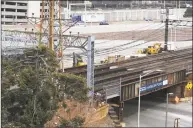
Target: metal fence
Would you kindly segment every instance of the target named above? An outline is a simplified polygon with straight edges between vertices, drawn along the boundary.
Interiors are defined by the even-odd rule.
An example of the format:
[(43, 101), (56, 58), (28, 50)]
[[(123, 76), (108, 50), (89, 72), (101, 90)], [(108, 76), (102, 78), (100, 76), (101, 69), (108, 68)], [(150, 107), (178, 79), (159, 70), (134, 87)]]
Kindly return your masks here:
[[(156, 20), (160, 20), (164, 19), (165, 14), (163, 14), (164, 12), (164, 10), (160, 9), (126, 9), (124, 10), (103, 10), (87, 11), (87, 15), (104, 14), (105, 18), (105, 20), (110, 22), (127, 21), (145, 20), (147, 19)], [(183, 18), (184, 12), (187, 10), (184, 8), (182, 9), (170, 9), (170, 14), (169, 18), (176, 19), (180, 18), (179, 19)], [(83, 11), (72, 11), (72, 14), (84, 15), (86, 13)]]

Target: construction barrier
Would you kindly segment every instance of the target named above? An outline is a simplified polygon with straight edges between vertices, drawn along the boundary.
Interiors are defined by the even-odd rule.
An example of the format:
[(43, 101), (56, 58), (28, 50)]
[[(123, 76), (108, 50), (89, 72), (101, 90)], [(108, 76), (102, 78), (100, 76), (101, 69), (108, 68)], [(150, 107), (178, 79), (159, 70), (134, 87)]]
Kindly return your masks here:
[(175, 104), (179, 103), (180, 100), (181, 99), (176, 96), (174, 97), (169, 98), (169, 102), (175, 103)]
[(85, 120), (85, 124), (94, 122), (102, 119), (106, 117), (108, 113), (109, 107), (108, 103), (107, 105), (104, 105), (99, 108), (95, 111), (94, 111), (87, 115), (86, 119)]

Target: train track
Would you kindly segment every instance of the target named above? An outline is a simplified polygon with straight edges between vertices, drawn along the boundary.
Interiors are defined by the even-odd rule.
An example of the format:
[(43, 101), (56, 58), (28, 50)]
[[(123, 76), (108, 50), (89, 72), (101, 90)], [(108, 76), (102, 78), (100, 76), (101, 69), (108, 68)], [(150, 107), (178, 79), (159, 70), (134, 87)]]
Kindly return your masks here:
[[(135, 81), (139, 80), (139, 74), (141, 74), (143, 70), (143, 69), (136, 71), (126, 75), (124, 74), (123, 74), (119, 76), (117, 76), (110, 80), (110, 79), (103, 80), (103, 81), (98, 84), (96, 82), (95, 87), (95, 91), (99, 91), (109, 86), (111, 87), (114, 86), (119, 86), (119, 82), (121, 77), (121, 83), (123, 84), (127, 84), (132, 82), (130, 81)], [(169, 63), (167, 63), (167, 67), (166, 65), (164, 68), (162, 64), (158, 65), (156, 65), (149, 67), (144, 70), (146, 70), (160, 69), (164, 71), (165, 72), (155, 72), (150, 75), (149, 75), (143, 78), (145, 79), (147, 77), (152, 77), (163, 73), (167, 73), (175, 70), (184, 69), (183, 64), (192, 65), (192, 60), (187, 61), (187, 59), (188, 58), (183, 58), (185, 59), (181, 59), (181, 61), (177, 60), (177, 59), (173, 61), (172, 61)], [(185, 61), (186, 59), (186, 62), (183, 61)]]
[[(174, 53), (180, 53), (185, 51), (183, 50), (189, 51), (187, 50), (192, 50), (192, 48), (186, 48), (188, 49), (184, 49), (176, 51), (165, 52), (155, 55), (149, 55), (144, 57), (136, 58), (129, 59), (119, 62), (107, 64), (96, 66), (95, 67), (95, 75), (99, 75), (101, 74), (97, 72), (100, 72), (104, 74), (105, 71), (109, 71), (109, 69), (111, 66), (115, 66), (119, 65), (120, 66), (124, 64), (131, 63), (129, 64), (134, 64), (138, 63), (142, 61), (149, 61), (149, 59), (157, 58), (161, 56), (163, 56)], [(86, 70), (87, 66), (82, 66), (80, 67), (74, 67), (65, 69), (65, 72), (67, 72), (75, 74), (82, 74), (82, 75), (86, 74), (87, 68)]]
[(192, 49), (191, 49), (187, 51), (185, 51), (186, 53), (183, 52), (183, 53), (182, 52), (178, 53), (173, 53), (161, 56), (157, 56), (157, 58), (150, 58), (146, 60), (145, 61), (143, 57), (142, 56), (141, 60), (128, 63), (121, 65), (118, 66), (118, 68), (109, 70), (107, 71), (102, 71), (95, 73), (95, 76), (100, 76), (102, 73), (103, 75), (108, 73), (112, 73), (116, 71), (122, 70), (130, 68), (135, 68), (136, 66), (140, 66), (142, 65), (154, 63), (160, 60), (167, 60), (171, 59), (176, 56), (177, 57), (182, 56), (184, 54), (191, 54), (192, 53)]
[[(99, 66), (95, 66), (95, 91), (99, 91), (104, 89), (105, 88), (110, 87), (108, 88), (117, 87), (120, 83), (120, 77), (122, 82), (122, 84), (127, 84), (131, 82), (133, 80), (138, 80), (139, 78), (139, 74), (143, 72), (142, 71), (146, 70), (161, 69), (166, 73), (166, 71), (175, 70), (175, 68), (177, 68), (181, 69), (183, 64), (191, 65), (192, 67), (192, 48), (188, 48), (186, 49), (182, 49), (177, 51), (173, 51), (165, 52), (155, 55), (151, 55), (139, 58), (135, 58), (126, 60), (118, 63), (115, 63), (107, 64)], [(80, 74), (84, 76), (86, 76), (86, 66), (82, 67), (70, 68), (66, 70), (65, 68), (65, 71), (76, 74)], [(155, 76), (160, 74), (160, 72), (155, 72), (150, 75), (147, 77)], [(110, 69), (111, 66), (116, 66), (118, 67), (114, 69)]]
[[(139, 64), (133, 65), (127, 65), (121, 66), (121, 69), (123, 69), (124, 67), (125, 71), (117, 72), (117, 70), (114, 71), (112, 70), (111, 69), (107, 75), (107, 72), (103, 74), (101, 72), (100, 76), (96, 77), (98, 76), (95, 76), (96, 82), (107, 78), (105, 77), (107, 76), (109, 77), (112, 78), (118, 74), (119, 76), (120, 72), (122, 74), (126, 73), (127, 74), (129, 72), (133, 72), (134, 69), (135, 70), (139, 70), (137, 69), (141, 68), (145, 69), (147, 65), (148, 66), (153, 65), (157, 66), (161, 64), (162, 66), (164, 63), (168, 63), (167, 62), (175, 59), (180, 60), (180, 59), (184, 59), (185, 56), (185, 59), (191, 59), (192, 55), (190, 53), (186, 53), (182, 54), (181, 52), (180, 57), (179, 59), (179, 55), (172, 56), (172, 55), (165, 57), (167, 58), (153, 60), (149, 62), (144, 62)], [(126, 69), (133, 69), (133, 70), (129, 71)]]
[[(134, 79), (137, 75), (139, 78), (139, 75), (142, 71), (147, 70), (157, 69), (161, 69), (163, 70), (165, 66), (165, 68), (169, 67), (166, 71), (170, 69), (171, 70), (175, 70), (175, 68), (183, 68), (181, 67), (185, 64), (193, 66), (192, 65), (192, 55), (186, 56), (186, 55), (182, 58), (176, 58), (167, 62), (159, 62), (156, 64), (149, 65), (148, 67), (144, 66), (142, 67), (138, 67), (138, 69), (132, 71), (128, 71), (128, 73), (121, 73), (113, 76), (109, 76), (109, 74), (105, 79), (105, 76), (102, 77), (104, 78), (97, 81), (96, 79), (95, 86), (95, 90), (99, 90), (103, 88), (112, 84), (112, 83), (116, 83), (119, 82), (120, 78), (121, 78), (124, 83), (128, 82), (132, 79)], [(151, 75), (156, 75), (160, 73), (155, 73)], [(138, 77), (137, 79), (139, 79)]]

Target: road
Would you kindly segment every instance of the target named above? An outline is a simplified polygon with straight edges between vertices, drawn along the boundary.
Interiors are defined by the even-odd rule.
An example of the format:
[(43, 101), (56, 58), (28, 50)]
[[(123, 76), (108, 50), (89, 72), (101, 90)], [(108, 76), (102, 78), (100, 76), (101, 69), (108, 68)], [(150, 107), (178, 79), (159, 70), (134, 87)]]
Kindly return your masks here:
[[(141, 108), (140, 123), (140, 127), (165, 127), (165, 115), (166, 105), (165, 101), (160, 101), (141, 100)], [(169, 103), (168, 108), (168, 126), (166, 127), (174, 127), (174, 122), (175, 118), (180, 118), (179, 128), (180, 127), (192, 127), (192, 103), (186, 103), (182, 102), (178, 104), (175, 104)], [(125, 103), (125, 104), (123, 116), (123, 120), (126, 124), (126, 127), (137, 127), (137, 118), (138, 100), (132, 100)]]

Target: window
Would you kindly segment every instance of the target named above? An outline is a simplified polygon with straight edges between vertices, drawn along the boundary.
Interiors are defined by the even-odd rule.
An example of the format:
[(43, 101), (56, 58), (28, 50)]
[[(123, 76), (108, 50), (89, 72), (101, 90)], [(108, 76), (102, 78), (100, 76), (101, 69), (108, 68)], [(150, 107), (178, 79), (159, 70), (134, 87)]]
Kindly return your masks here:
[(27, 10), (25, 9), (17, 9), (17, 12), (27, 12)]
[(4, 11), (4, 8), (1, 8), (1, 11)]
[(16, 10), (15, 9), (7, 8), (6, 7), (5, 11), (10, 12), (15, 12)]
[(14, 19), (14, 16), (12, 15), (5, 15), (5, 18), (9, 18)]
[(6, 5), (16, 5), (16, 3), (14, 2), (6, 2)]
[(25, 19), (25, 16), (17, 16), (17, 19)]
[(27, 6), (27, 3), (17, 3), (17, 6)]

